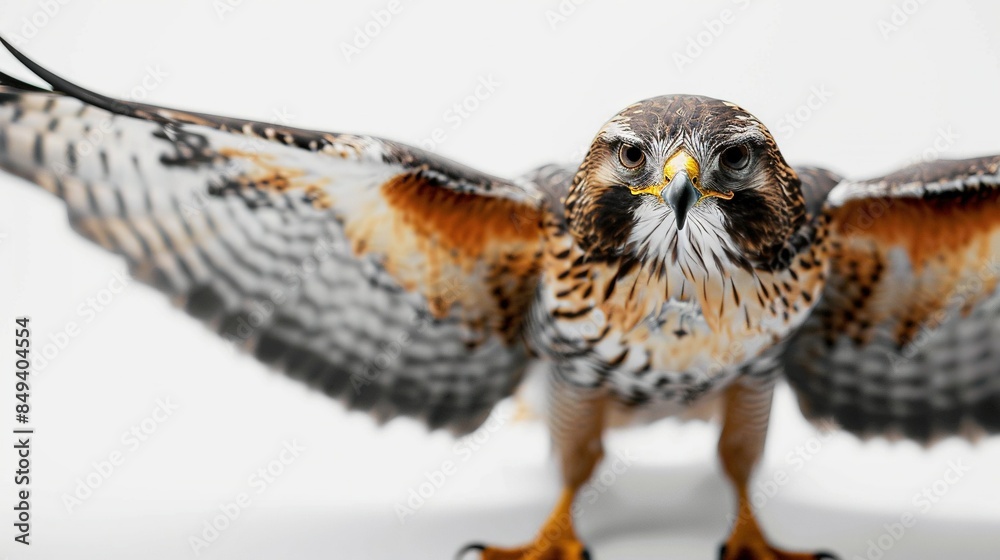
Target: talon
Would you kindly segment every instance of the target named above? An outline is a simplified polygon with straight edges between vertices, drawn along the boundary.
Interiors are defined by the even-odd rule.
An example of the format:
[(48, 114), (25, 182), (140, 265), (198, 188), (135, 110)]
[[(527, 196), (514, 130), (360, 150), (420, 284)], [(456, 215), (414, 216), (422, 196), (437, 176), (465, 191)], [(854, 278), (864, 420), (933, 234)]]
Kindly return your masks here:
[(733, 555), (728, 554), (729, 550), (728, 543), (722, 544), (719, 548), (719, 560), (840, 560), (840, 557), (830, 552), (824, 551), (809, 554), (790, 552), (774, 548), (761, 541), (755, 546), (739, 546)]
[[(719, 560), (840, 560), (839, 556), (827, 551), (821, 551), (813, 553), (802, 553), (792, 552), (776, 548), (770, 545), (759, 532), (754, 531), (748, 534), (753, 538), (732, 539), (719, 546)], [(748, 533), (740, 533), (745, 537)]]
[[(553, 542), (549, 542), (542, 540), (537, 540), (531, 544), (517, 548), (497, 548), (477, 543), (465, 546), (456, 554), (456, 560), (462, 560), (467, 553), (473, 551), (480, 553), (478, 560), (593, 560), (589, 550), (576, 540), (564, 540)], [(547, 543), (541, 547), (542, 542)]]
[(468, 552), (473, 551), (482, 552), (486, 550), (486, 546), (484, 544), (476, 543), (472, 543), (460, 549), (455, 556), (455, 560), (462, 560)]
[(739, 507), (739, 515), (738, 522), (734, 524), (728, 539), (719, 546), (719, 560), (839, 560), (838, 556), (828, 551), (808, 552), (809, 553), (787, 551), (773, 546), (764, 535), (751, 510), (746, 502), (741, 500)]

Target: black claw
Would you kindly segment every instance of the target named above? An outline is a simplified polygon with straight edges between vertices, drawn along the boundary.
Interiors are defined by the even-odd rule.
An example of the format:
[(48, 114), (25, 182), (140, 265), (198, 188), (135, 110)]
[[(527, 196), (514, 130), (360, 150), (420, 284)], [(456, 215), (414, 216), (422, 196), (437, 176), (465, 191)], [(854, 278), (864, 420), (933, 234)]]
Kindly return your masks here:
[(476, 551), (480, 552), (485, 551), (486, 547), (485, 545), (478, 543), (473, 543), (464, 547), (458, 551), (455, 557), (455, 560), (462, 560), (466, 553), (470, 551)]
[(584, 548), (581, 553), (580, 560), (592, 560), (592, 559), (591, 555), (588, 549)]
[[(821, 551), (814, 554), (814, 560), (840, 560), (840, 557), (833, 553), (826, 551)], [(719, 560), (725, 560), (726, 555), (727, 551), (727, 546), (725, 542), (719, 548)]]

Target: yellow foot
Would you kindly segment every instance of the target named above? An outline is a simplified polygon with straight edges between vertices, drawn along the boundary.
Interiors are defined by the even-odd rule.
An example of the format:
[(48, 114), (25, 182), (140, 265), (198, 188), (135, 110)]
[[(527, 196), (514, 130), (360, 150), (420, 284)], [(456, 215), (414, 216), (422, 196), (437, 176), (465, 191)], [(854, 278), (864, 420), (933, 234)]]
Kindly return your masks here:
[(771, 547), (764, 539), (752, 540), (745, 540), (735, 544), (731, 538), (729, 543), (724, 544), (720, 547), (719, 560), (837, 560), (838, 557), (828, 552), (804, 553), (797, 553), (785, 551)]
[(457, 560), (464, 560), (475, 558), (477, 553), (480, 560), (591, 560), (589, 553), (582, 543), (575, 539), (548, 540), (544, 536), (539, 538), (532, 544), (519, 548), (496, 548), (478, 544), (471, 544), (462, 549), (457, 556)]
[(838, 560), (837, 556), (828, 552), (800, 553), (785, 551), (771, 546), (762, 531), (745, 497), (741, 497), (739, 508), (739, 516), (727, 541), (720, 547), (719, 560)]
[(468, 545), (457, 554), (457, 560), (470, 560), (475, 557), (481, 560), (590, 560), (590, 554), (578, 538), (573, 527), (571, 507), (574, 497), (574, 491), (566, 489), (562, 494), (559, 501), (533, 542), (524, 547), (514, 548), (498, 548), (477, 544)]

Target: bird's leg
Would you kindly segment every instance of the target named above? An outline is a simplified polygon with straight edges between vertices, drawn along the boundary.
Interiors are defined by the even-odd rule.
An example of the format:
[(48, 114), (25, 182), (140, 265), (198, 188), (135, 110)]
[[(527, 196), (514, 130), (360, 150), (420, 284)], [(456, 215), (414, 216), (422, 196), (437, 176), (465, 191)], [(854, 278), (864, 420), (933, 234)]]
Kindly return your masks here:
[(738, 500), (737, 515), (729, 537), (720, 550), (720, 560), (815, 560), (836, 557), (826, 552), (812, 553), (795, 553), (774, 548), (767, 540), (754, 514), (747, 490), (749, 479), (763, 452), (767, 430), (773, 393), (773, 381), (758, 381), (745, 378), (735, 382), (725, 393), (725, 417), (718, 447), (719, 456), (726, 475), (735, 488)]
[(500, 548), (481, 545), (469, 545), (459, 554), (460, 559), (468, 552), (477, 551), (481, 560), (585, 560), (590, 558), (588, 551), (576, 535), (573, 520), (573, 504), (578, 490), (591, 476), (595, 467), (604, 455), (601, 437), (604, 425), (605, 396), (581, 391), (565, 386), (559, 386), (550, 392), (550, 407), (547, 418), (554, 445), (559, 453), (564, 488), (556, 505), (534, 540), (525, 546), (513, 548)]

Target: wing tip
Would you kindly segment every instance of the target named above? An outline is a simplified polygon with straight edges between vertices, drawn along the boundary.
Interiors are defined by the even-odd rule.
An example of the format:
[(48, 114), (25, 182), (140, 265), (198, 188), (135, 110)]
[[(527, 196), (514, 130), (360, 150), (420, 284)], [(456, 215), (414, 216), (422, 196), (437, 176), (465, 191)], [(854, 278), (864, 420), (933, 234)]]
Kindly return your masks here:
[[(4, 37), (0, 34), (0, 44), (17, 60), (35, 75), (43, 80), (50, 86), (54, 88), (57, 86), (47, 78), (45, 74), (52, 74), (26, 56), (16, 47)], [(8, 75), (3, 74), (3, 81), (21, 82)]]
[[(4, 72), (0, 71), (0, 86), (36, 93), (50, 93), (52, 91), (23, 81)], [(0, 34), (0, 43), (13, 54), (17, 50)]]
[(29, 84), (5, 74), (0, 74), (0, 84), (6, 85), (32, 91), (51, 93), (61, 93), (115, 114), (163, 122), (167, 120), (158, 115), (146, 111), (142, 111), (132, 104), (103, 95), (82, 87), (50, 71), (27, 56), (5, 38), (0, 35), (0, 44), (9, 51), (11, 55), (37, 77), (42, 80), (53, 89), (47, 90)]

